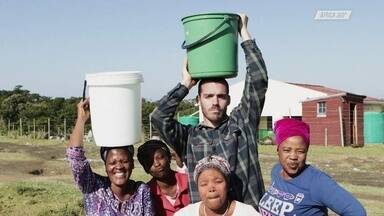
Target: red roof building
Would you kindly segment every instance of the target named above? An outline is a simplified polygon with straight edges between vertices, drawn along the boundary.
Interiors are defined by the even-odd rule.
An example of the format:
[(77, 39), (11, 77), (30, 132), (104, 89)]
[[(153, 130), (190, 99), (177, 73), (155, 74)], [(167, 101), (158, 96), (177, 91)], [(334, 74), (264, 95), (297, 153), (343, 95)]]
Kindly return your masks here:
[[(310, 124), (311, 134), (310, 140), (312, 144), (326, 146), (361, 146), (365, 144), (384, 144), (384, 100), (348, 92), (319, 85), (306, 84), (285, 82), (269, 79), (269, 85), (259, 126), (259, 138), (269, 137), (273, 129), (273, 123), (282, 118), (294, 118), (301, 119)], [(228, 114), (240, 101), (243, 90), (244, 82), (240, 82), (230, 86), (231, 103), (228, 107)]]
[(302, 102), (302, 120), (308, 123), (311, 129), (311, 135), (310, 139), (312, 144), (322, 145), (349, 146), (364, 146), (364, 100), (367, 96), (354, 94), (318, 85), (299, 84), (291, 83), (291, 84), (322, 92), (327, 94), (327, 96), (309, 99)]

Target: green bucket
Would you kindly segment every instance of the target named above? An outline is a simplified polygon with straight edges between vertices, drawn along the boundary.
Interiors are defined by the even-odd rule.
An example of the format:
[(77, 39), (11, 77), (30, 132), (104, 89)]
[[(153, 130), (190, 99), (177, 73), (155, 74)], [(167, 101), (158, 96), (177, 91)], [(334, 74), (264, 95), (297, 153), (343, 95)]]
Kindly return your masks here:
[(228, 78), (237, 76), (238, 60), (237, 56), (238, 40), (238, 23), (240, 18), (237, 14), (227, 13), (209, 13), (207, 14), (200, 14), (189, 16), (182, 18), (185, 34), (185, 40), (182, 46), (183, 49), (187, 49), (188, 65), (189, 72), (192, 78), (202, 78), (219, 77)]
[(184, 125), (188, 125), (195, 126), (199, 124), (199, 117), (193, 116), (182, 116), (179, 118), (179, 122)]

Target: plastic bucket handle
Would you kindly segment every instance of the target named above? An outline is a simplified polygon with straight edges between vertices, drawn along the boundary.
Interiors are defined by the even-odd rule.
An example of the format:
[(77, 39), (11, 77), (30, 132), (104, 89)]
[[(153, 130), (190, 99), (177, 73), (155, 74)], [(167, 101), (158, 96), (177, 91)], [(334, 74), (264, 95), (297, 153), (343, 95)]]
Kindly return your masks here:
[(187, 45), (185, 40), (181, 45), (182, 49), (189, 49), (197, 45), (206, 40), (214, 33), (222, 27), (227, 21), (231, 19), (231, 17), (227, 15), (224, 15), (223, 17), (223, 21), (213, 30), (201, 38), (194, 42)]

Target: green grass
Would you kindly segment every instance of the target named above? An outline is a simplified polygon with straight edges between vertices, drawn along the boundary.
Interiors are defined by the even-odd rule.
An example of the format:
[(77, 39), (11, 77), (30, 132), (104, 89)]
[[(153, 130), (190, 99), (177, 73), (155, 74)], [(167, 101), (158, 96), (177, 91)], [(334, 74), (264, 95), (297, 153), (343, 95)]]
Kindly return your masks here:
[(384, 152), (384, 145), (367, 145), (361, 148), (344, 147), (344, 148), (340, 147), (330, 146), (326, 147), (320, 146), (316, 146), (312, 145), (314, 146), (310, 146), (308, 158), (317, 157), (324, 157), (322, 156), (331, 157), (337, 157), (341, 155), (355, 157), (382, 157)]
[(37, 158), (30, 156), (26, 156), (24, 153), (14, 152), (11, 154), (8, 152), (0, 152), (0, 157), (2, 160), (15, 161), (27, 161), (35, 159), (37, 159)]
[(67, 184), (59, 182), (46, 182), (24, 181), (18, 181), (20, 182), (6, 183), (0, 183), (0, 215), (37, 215), (41, 216), (46, 215), (84, 215), (82, 201), (82, 197), (79, 191), (73, 187), (73, 184)]
[[(68, 141), (52, 140), (11, 139), (0, 136), (0, 215), (84, 215), (82, 205), (82, 195), (73, 182), (68, 162), (63, 161), (65, 153), (65, 148)], [(383, 179), (384, 173), (384, 145), (368, 145), (362, 148), (311, 146), (307, 159), (313, 165), (326, 172), (355, 196), (365, 207), (369, 215), (384, 215), (383, 203), (384, 199), (384, 183)], [(259, 150), (259, 155), (264, 181), (268, 187), (270, 181), (270, 171), (273, 165), (278, 162), (276, 146), (260, 145)], [(92, 143), (85, 143), (86, 155), (88, 159), (92, 159), (91, 166), (95, 172), (105, 175), (104, 165), (99, 156), (99, 147)], [(131, 179), (147, 182), (151, 177), (143, 169), (135, 158), (135, 167), (132, 174)], [(43, 169), (43, 175), (32, 175), (27, 172), (36, 169)]]
[[(345, 147), (331, 146), (326, 147), (322, 146), (312, 145), (309, 148), (308, 157), (309, 159), (313, 158), (322, 157), (330, 158), (341, 155), (361, 157), (361, 156), (372, 157), (382, 157), (384, 152), (384, 144), (382, 145), (365, 145), (364, 147), (360, 148)], [(259, 145), (259, 154), (274, 155), (277, 157), (276, 146), (272, 145)]]
[(65, 140), (56, 140), (38, 139), (32, 139), (26, 136), (23, 136), (19, 137), (16, 139), (5, 136), (0, 136), (1, 143), (2, 142), (7, 142), (16, 144), (27, 145), (49, 145), (55, 145), (60, 144), (65, 145), (68, 141), (69, 140), (63, 141)]
[(346, 183), (341, 183), (342, 186), (356, 197), (358, 197), (360, 201), (366, 208), (369, 214), (367, 215), (384, 215), (383, 203), (384, 201), (384, 189), (382, 186), (381, 188), (368, 186), (358, 186)]

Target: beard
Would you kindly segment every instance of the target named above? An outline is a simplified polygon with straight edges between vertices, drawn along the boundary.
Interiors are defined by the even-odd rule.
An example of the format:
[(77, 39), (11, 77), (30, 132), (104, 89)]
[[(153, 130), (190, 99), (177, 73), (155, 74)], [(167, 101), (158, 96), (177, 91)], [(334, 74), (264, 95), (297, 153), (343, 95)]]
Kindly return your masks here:
[(206, 119), (213, 123), (218, 123), (222, 121), (226, 115), (226, 109), (221, 109), (217, 107), (212, 107), (207, 110), (203, 111), (203, 114)]

